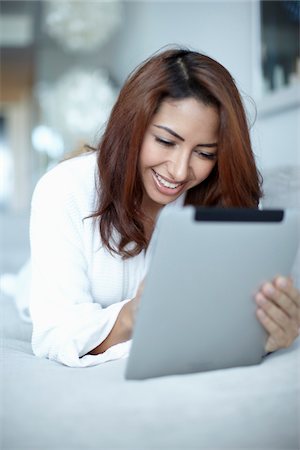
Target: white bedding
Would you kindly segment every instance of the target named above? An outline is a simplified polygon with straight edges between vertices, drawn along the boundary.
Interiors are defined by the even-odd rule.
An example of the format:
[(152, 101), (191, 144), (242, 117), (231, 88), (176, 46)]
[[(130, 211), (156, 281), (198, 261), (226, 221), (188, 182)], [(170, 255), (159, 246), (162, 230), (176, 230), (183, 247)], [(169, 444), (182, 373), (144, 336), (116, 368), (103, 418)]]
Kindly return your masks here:
[(300, 345), (299, 339), (289, 350), (281, 351), (269, 356), (258, 366), (179, 376), (167, 377), (143, 381), (125, 381), (124, 376), (126, 360), (120, 360), (85, 369), (73, 369), (45, 359), (39, 359), (32, 354), (29, 340), (31, 331), (30, 325), (20, 321), (11, 300), (0, 296), (2, 340), (1, 384), (2, 388), (1, 415), (3, 450), (50, 450), (128, 449), (132, 450), (155, 449), (258, 449), (263, 450), (284, 449), (299, 449), (299, 367)]

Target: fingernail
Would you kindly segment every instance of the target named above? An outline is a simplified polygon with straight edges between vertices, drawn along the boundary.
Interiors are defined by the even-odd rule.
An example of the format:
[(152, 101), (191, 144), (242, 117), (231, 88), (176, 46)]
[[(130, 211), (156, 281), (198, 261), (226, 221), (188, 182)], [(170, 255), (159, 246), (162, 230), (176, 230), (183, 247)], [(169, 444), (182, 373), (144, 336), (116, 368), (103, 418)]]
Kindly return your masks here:
[(256, 301), (259, 305), (264, 305), (266, 303), (265, 299), (261, 293), (257, 293), (255, 297)]
[(272, 295), (275, 293), (275, 290), (272, 284), (268, 283), (264, 286), (264, 289), (267, 294)]
[(281, 288), (286, 288), (288, 283), (287, 284), (287, 279), (283, 277), (279, 277), (277, 281), (277, 285)]

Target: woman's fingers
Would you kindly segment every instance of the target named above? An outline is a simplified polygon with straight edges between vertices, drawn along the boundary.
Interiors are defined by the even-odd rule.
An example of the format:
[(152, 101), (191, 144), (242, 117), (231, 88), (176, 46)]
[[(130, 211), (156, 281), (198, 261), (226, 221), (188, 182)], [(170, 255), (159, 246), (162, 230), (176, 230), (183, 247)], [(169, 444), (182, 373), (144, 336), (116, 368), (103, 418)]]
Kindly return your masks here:
[(292, 311), (292, 316), (295, 317), (298, 325), (300, 328), (300, 292), (293, 284), (292, 280), (288, 278), (282, 277), (277, 277), (274, 281), (274, 283), (273, 283), (277, 290), (280, 290), (284, 296), (285, 295), (290, 301), (292, 301), (296, 308), (297, 309)]
[[(256, 301), (259, 307), (258, 313), (260, 314), (263, 320), (263, 324), (269, 333), (273, 335), (273, 336), (277, 342), (282, 344), (283, 347), (289, 346), (298, 334), (298, 326), (296, 320), (290, 316), (273, 302), (265, 297), (260, 291), (256, 296)], [(261, 314), (259, 311), (261, 309)]]
[(298, 328), (294, 326), (289, 328), (289, 330), (285, 330), (262, 309), (260, 307), (257, 311), (257, 316), (260, 321), (266, 330), (268, 332), (269, 336), (267, 340), (265, 348), (266, 352), (269, 352), (277, 350), (281, 348), (286, 348), (290, 346), (298, 335)]
[(269, 334), (265, 347), (265, 352), (272, 352), (282, 347), (286, 337), (284, 331), (271, 319), (268, 316), (260, 307), (257, 311), (257, 316), (260, 321), (266, 330)]
[(291, 278), (289, 278), (285, 277), (279, 276), (275, 278), (274, 283), (275, 287), (282, 291), (283, 292), (291, 298), (298, 307), (300, 307), (300, 291), (295, 287)]
[(291, 297), (291, 289), (284, 291), (280, 290), (271, 283), (267, 283), (263, 286), (261, 291), (264, 297), (270, 300), (275, 304), (291, 318), (298, 321), (299, 311), (300, 311), (299, 307), (296, 302), (297, 296)]
[(257, 316), (269, 335), (266, 346), (266, 351), (273, 351), (280, 348), (285, 348), (290, 346), (299, 334), (300, 318), (300, 293), (293, 285), (292, 280), (282, 277), (277, 277), (273, 283), (265, 283), (255, 297), (256, 302), (259, 307), (257, 311)]
[(291, 318), (279, 307), (274, 303), (267, 298), (260, 292), (259, 292), (256, 297), (257, 304), (258, 304), (267, 315), (272, 320), (284, 331), (289, 327), (291, 322)]

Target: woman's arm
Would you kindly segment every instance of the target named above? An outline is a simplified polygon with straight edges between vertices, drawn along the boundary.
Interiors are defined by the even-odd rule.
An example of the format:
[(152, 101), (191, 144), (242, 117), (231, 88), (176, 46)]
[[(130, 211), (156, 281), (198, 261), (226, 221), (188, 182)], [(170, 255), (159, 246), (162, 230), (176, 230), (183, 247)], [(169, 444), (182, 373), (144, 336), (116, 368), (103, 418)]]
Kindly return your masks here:
[(274, 279), (273, 282), (265, 283), (255, 297), (258, 307), (257, 312), (257, 316), (260, 321), (269, 334), (265, 348), (266, 352), (272, 352), (281, 348), (286, 348), (290, 346), (299, 335), (300, 321), (300, 294), (299, 290), (295, 288), (291, 279), (280, 276)]
[(109, 348), (119, 343), (124, 342), (130, 339), (131, 337), (140, 300), (144, 287), (144, 282), (143, 280), (138, 289), (136, 297), (125, 304), (120, 311), (116, 321), (111, 331), (105, 340), (88, 353), (94, 355), (99, 354), (105, 352)]
[[(86, 367), (128, 355), (128, 347), (126, 343), (110, 347), (104, 354), (90, 355), (87, 353), (95, 348), (109, 336), (122, 309), (129, 299), (122, 299), (122, 286), (123, 267), (121, 262), (111, 256), (101, 248), (101, 242), (95, 234), (92, 219), (83, 220), (91, 211), (94, 193), (93, 164), (89, 163), (89, 156), (64, 162), (50, 171), (40, 180), (33, 195), (30, 226), (32, 278), (30, 300), (30, 310), (33, 323), (32, 348), (37, 356), (51, 359), (72, 367)], [(110, 296), (108, 303), (105, 296), (107, 291)], [(94, 298), (95, 289), (97, 290), (97, 302)], [(103, 280), (102, 267), (105, 272)]]

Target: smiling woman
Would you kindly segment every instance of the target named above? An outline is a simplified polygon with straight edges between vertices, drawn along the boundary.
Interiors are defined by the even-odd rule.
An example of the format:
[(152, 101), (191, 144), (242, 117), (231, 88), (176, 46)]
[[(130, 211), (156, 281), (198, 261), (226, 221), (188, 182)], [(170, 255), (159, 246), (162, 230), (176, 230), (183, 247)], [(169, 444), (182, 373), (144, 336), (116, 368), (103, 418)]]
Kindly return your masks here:
[(161, 207), (174, 200), (189, 189), (199, 184), (208, 177), (216, 163), (219, 122), (219, 115), (216, 107), (206, 105), (192, 97), (176, 101), (171, 99), (163, 101), (158, 111), (154, 116), (146, 132), (141, 148), (139, 164), (139, 171), (144, 189), (143, 208), (154, 222)]
[[(31, 218), (31, 260), (32, 264), (31, 311), (33, 326), (32, 346), (36, 355), (49, 358), (74, 367), (89, 366), (126, 356), (150, 259), (157, 217), (162, 208), (171, 208), (186, 205), (257, 207), (261, 195), (260, 180), (251, 147), (246, 118), (239, 94), (232, 77), (222, 65), (205, 55), (185, 49), (172, 49), (155, 54), (135, 70), (129, 77), (120, 93), (97, 149), (59, 164), (40, 180), (33, 195)], [(290, 345), (298, 334), (300, 294), (289, 279), (282, 278), (267, 282), (256, 295), (258, 318), (269, 333), (266, 352)]]

